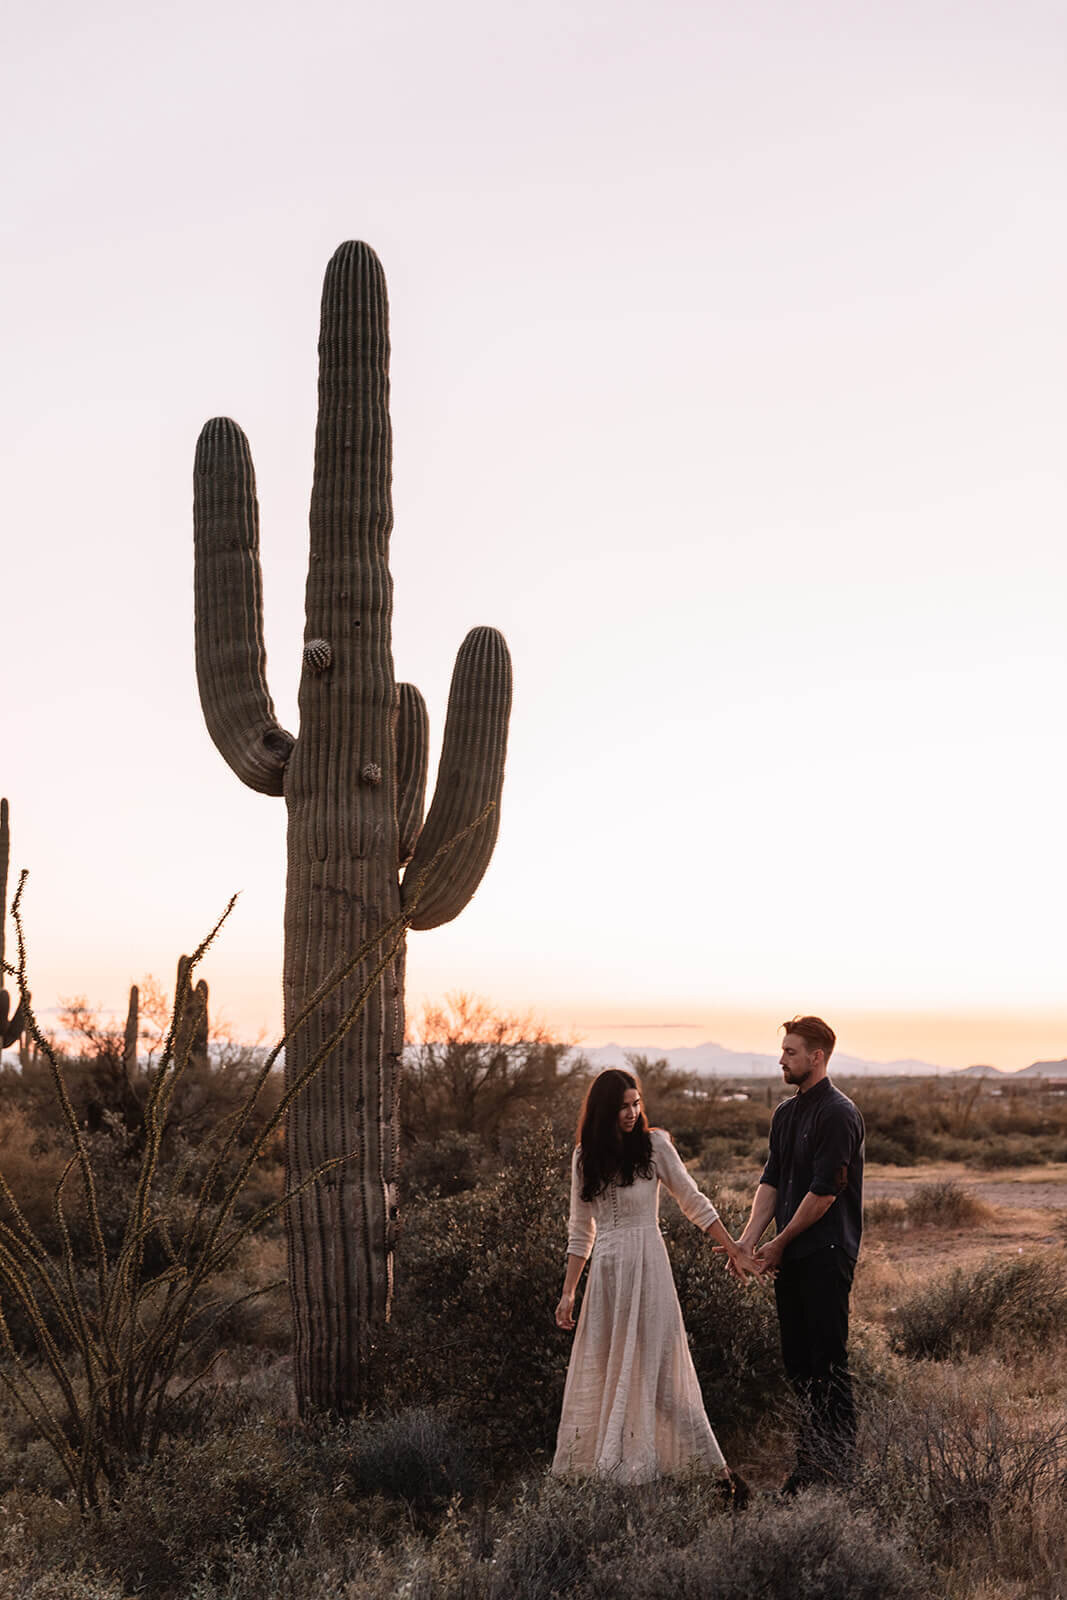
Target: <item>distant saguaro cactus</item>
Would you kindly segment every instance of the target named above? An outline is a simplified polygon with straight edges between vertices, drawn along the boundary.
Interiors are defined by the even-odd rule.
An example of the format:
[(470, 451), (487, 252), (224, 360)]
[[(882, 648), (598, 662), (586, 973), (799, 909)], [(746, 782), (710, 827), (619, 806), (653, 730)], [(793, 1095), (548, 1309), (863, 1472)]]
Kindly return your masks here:
[(12, 1017), (10, 1011), (10, 996), (3, 984), (3, 965), (5, 953), (5, 931), (7, 915), (7, 888), (10, 854), (9, 803), (4, 797), (0, 802), (0, 1047), (7, 1048), (18, 1041), (22, 1032), (24, 1014), (21, 1000)]
[(137, 985), (130, 985), (128, 1009), (124, 1032), (123, 1061), (128, 1084), (132, 1085), (136, 1077), (138, 1060), (139, 1020), (139, 990)]
[(179, 1018), (174, 1041), (174, 1059), (194, 1070), (206, 1070), (209, 1063), (209, 1029), (208, 1014), (209, 992), (206, 980), (200, 979), (194, 988), (190, 983), (190, 957), (183, 954), (178, 961), (175, 995), (175, 1014)]
[[(206, 423), (198, 443), (195, 472), (196, 632), (198, 682), (207, 728), (224, 757), (248, 786), (288, 802), (288, 841), (284, 989), (287, 1028), (292, 1027), (324, 979), (367, 940), (406, 912), (411, 927), (427, 930), (453, 919), (471, 898), (488, 864), (496, 839), (511, 695), (511, 665), (504, 639), (492, 628), (475, 628), (459, 650), (453, 674), (436, 791), (426, 821), (427, 714), (419, 690), (394, 680), (390, 638), (392, 587), (387, 550), (392, 526), (387, 303), (383, 269), (369, 246), (350, 242), (339, 247), (326, 270), (321, 312), (319, 397), (298, 737), (280, 728), (266, 683), (255, 479), (247, 440), (235, 423), (222, 417)], [(357, 1022), (290, 1112), (287, 1133), (289, 1180), (294, 1187), (330, 1158), (351, 1157), (289, 1207), (290, 1278), (296, 1326), (296, 1383), (301, 1408), (348, 1412), (358, 1403), (373, 1332), (389, 1316), (396, 1170), (396, 1083), (404, 1036), (403, 941), (376, 981)], [(291, 1079), (331, 1037), (376, 969), (370, 959), (298, 1025), (285, 1050)], [(425, 869), (460, 835), (460, 840), (428, 880)]]

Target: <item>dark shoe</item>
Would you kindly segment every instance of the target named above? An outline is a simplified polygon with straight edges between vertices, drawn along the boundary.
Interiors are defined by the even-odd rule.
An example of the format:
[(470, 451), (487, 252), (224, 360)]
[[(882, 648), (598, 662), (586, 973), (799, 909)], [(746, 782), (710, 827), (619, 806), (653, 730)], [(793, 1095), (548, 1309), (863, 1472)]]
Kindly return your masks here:
[(751, 1496), (750, 1487), (745, 1479), (737, 1472), (732, 1472), (730, 1481), (732, 1488), (731, 1505), (734, 1510), (743, 1510), (747, 1505)]
[(748, 1484), (741, 1475), (735, 1472), (728, 1472), (726, 1477), (721, 1480), (717, 1488), (725, 1509), (740, 1510), (747, 1505), (751, 1492)]

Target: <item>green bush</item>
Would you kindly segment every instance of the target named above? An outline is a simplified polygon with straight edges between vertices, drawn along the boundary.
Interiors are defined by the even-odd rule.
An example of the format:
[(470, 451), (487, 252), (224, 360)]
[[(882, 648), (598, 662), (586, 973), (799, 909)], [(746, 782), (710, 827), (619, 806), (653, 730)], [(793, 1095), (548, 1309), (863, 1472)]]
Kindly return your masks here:
[(1019, 1256), (1005, 1259), (990, 1257), (976, 1269), (956, 1269), (935, 1279), (894, 1310), (889, 1318), (890, 1347), (910, 1359), (946, 1359), (981, 1351), (996, 1341), (1012, 1350), (1033, 1343), (1063, 1328), (1067, 1312), (1067, 1286), (1062, 1265), (1045, 1256)]
[(456, 1195), (471, 1189), (477, 1184), (484, 1157), (484, 1146), (478, 1135), (446, 1130), (438, 1139), (417, 1143), (403, 1153), (400, 1165), (400, 1187), (404, 1203)]
[(397, 1246), (397, 1288), (393, 1316), (375, 1353), (371, 1392), (380, 1392), (384, 1407), (456, 1406), (484, 1448), (541, 1460), (554, 1444), (570, 1342), (555, 1326), (553, 1315), (565, 1268), (569, 1151), (545, 1125), (518, 1143), (508, 1168), (465, 1193), (410, 1207)]

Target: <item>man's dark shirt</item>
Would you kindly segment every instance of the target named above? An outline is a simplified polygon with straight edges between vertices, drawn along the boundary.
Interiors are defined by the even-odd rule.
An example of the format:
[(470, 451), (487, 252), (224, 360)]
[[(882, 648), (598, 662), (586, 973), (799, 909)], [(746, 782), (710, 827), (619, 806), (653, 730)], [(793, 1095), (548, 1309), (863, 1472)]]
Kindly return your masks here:
[(777, 1189), (775, 1219), (779, 1233), (787, 1226), (807, 1193), (836, 1196), (835, 1202), (819, 1220), (785, 1246), (783, 1261), (799, 1260), (828, 1245), (837, 1246), (854, 1261), (858, 1254), (862, 1229), (862, 1180), (864, 1157), (864, 1125), (859, 1109), (826, 1078), (778, 1106), (772, 1119), (768, 1159), (760, 1181)]

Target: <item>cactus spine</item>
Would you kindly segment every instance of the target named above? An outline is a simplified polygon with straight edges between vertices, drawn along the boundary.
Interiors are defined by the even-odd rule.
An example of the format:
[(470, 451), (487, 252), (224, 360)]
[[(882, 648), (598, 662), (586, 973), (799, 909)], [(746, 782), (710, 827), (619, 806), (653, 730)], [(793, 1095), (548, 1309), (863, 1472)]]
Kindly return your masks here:
[[(414, 928), (432, 928), (454, 918), (474, 893), (495, 845), (511, 695), (511, 664), (503, 637), (491, 628), (475, 628), (464, 641), (454, 667), (436, 793), (423, 823), (427, 757), (427, 712), (417, 688), (394, 681), (390, 636), (392, 588), (387, 549), (392, 526), (387, 303), (382, 266), (366, 244), (346, 243), (327, 267), (322, 300), (319, 391), (298, 737), (279, 727), (266, 683), (254, 470), (246, 438), (229, 419), (213, 419), (200, 434), (195, 471), (196, 639), (199, 688), (207, 726), (223, 756), (248, 786), (284, 798), (289, 809), (284, 992), (287, 1025), (346, 955), (406, 909)], [(404, 1035), (403, 946), (379, 979), (355, 1025), (290, 1112), (286, 1144), (292, 1188), (329, 1158), (350, 1157), (289, 1207), (290, 1280), (296, 1327), (296, 1383), (301, 1410), (349, 1411), (359, 1404), (367, 1354), (390, 1305), (397, 1141), (396, 1082)], [(370, 974), (358, 971), (297, 1030), (286, 1047), (287, 1073), (298, 1074), (339, 1023)], [(469, 828), (413, 906), (412, 886), (439, 849)]]
[(5, 935), (7, 908), (7, 888), (10, 854), (9, 806), (7, 798), (0, 801), (0, 1048), (8, 1048), (19, 1040), (23, 1027), (23, 1008), (21, 999), (12, 1017), (10, 996), (4, 984)]

